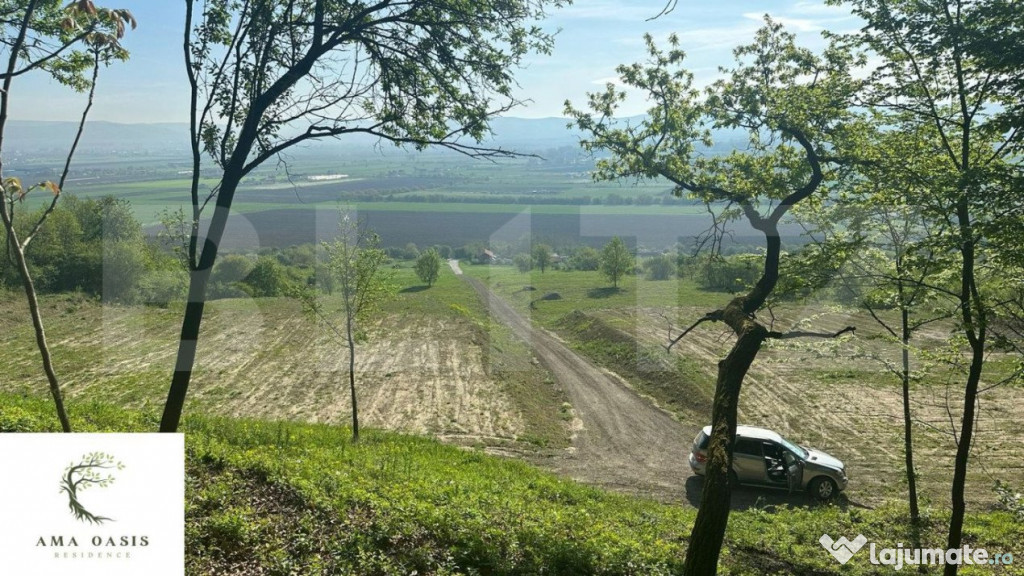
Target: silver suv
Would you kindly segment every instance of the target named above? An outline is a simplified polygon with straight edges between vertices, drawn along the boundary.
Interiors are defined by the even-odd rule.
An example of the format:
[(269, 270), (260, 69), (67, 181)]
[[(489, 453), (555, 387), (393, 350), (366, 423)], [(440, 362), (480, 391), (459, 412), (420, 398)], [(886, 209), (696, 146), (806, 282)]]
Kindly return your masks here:
[[(846, 487), (848, 482), (844, 465), (841, 461), (822, 451), (803, 447), (787, 440), (777, 433), (766, 429), (748, 426), (738, 426), (733, 452), (733, 465), (729, 480), (734, 484), (747, 484), (809, 491), (811, 495), (821, 500), (829, 500)], [(690, 467), (698, 475), (704, 475), (707, 458), (707, 446), (712, 427), (707, 425), (695, 438), (689, 458)]]

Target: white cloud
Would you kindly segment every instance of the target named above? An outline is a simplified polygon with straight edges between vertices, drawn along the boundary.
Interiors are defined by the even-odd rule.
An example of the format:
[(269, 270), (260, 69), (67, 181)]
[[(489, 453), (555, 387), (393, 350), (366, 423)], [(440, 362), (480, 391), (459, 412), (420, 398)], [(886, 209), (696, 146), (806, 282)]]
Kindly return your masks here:
[[(822, 23), (816, 20), (804, 18), (799, 18), (780, 15), (770, 15), (773, 20), (781, 24), (790, 31), (801, 32), (815, 32), (823, 29)], [(762, 13), (747, 12), (742, 15), (745, 19), (762, 22), (764, 17)]]

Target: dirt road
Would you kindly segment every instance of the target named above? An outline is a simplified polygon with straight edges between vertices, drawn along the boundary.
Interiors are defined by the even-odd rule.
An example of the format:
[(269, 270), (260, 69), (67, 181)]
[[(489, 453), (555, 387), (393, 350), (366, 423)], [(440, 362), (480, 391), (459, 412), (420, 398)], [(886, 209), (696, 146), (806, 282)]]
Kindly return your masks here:
[(537, 327), (476, 279), (463, 276), (474, 288), (488, 307), (493, 317), (511, 328), (517, 336), (527, 342), (540, 362), (553, 373), (569, 398), (583, 426), (574, 437), (569, 454), (541, 463), (546, 467), (587, 483), (626, 492), (639, 493), (664, 499), (679, 500), (686, 496), (687, 479), (691, 474), (687, 462), (688, 449), (698, 427), (685, 428), (675, 418), (638, 395), (620, 379), (585, 360), (548, 332)]

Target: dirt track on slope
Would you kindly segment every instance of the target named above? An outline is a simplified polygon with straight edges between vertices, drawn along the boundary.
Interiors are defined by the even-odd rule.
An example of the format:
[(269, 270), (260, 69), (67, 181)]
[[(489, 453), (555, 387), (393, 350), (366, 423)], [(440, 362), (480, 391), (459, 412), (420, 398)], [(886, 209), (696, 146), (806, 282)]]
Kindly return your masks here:
[(572, 446), (564, 457), (554, 457), (541, 465), (586, 483), (625, 492), (639, 493), (663, 499), (679, 500), (685, 497), (687, 480), (691, 475), (687, 462), (688, 450), (698, 426), (685, 427), (672, 416), (640, 396), (619, 378), (587, 362), (550, 333), (533, 325), (506, 302), (495, 295), (480, 280), (463, 276), (476, 290), (494, 318), (506, 325), (520, 338), (528, 343), (537, 359), (553, 373), (569, 399), (581, 424), (572, 441)]

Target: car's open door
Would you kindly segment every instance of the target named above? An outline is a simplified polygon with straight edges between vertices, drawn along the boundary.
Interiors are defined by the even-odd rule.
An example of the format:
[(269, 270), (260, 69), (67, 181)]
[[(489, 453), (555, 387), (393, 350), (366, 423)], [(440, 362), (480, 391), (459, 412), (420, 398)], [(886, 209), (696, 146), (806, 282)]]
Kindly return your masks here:
[(786, 450), (783, 455), (786, 468), (787, 483), (790, 493), (797, 492), (801, 489), (803, 482), (804, 462), (790, 451)]

